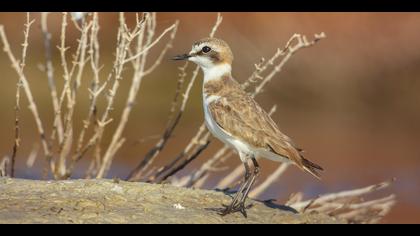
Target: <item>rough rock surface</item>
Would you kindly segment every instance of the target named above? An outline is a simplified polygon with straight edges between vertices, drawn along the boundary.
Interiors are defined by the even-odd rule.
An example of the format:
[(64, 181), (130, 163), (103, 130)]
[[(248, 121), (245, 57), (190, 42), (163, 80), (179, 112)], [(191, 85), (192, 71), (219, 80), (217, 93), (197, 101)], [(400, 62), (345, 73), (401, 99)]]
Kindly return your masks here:
[(41, 181), (5, 178), (0, 178), (0, 223), (346, 223), (322, 214), (298, 214), (287, 208), (279, 206), (275, 207), (259, 202), (249, 200), (248, 203), (253, 203), (253, 207), (248, 210), (248, 217), (244, 218), (240, 213), (233, 214), (222, 217), (215, 212), (206, 208), (221, 207), (221, 203), (228, 204), (232, 198), (224, 193), (214, 191), (182, 188), (166, 185), (151, 184), (109, 180), (104, 179), (96, 180)]

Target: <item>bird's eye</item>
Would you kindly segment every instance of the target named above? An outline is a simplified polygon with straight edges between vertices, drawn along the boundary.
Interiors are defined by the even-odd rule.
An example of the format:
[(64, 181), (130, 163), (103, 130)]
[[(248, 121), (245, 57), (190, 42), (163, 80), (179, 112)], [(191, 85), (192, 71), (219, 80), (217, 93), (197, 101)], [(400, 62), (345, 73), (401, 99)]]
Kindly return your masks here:
[(205, 46), (202, 48), (202, 52), (207, 53), (212, 50), (211, 49), (211, 48), (207, 46)]

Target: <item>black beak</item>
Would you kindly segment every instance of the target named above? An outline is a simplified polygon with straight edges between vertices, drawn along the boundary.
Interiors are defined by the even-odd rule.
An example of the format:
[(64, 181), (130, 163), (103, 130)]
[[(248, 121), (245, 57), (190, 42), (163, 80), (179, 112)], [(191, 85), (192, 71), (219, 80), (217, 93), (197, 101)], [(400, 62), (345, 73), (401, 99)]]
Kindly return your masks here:
[(181, 54), (183, 55), (178, 55), (172, 58), (172, 60), (185, 60), (191, 57), (191, 55), (187, 54)]

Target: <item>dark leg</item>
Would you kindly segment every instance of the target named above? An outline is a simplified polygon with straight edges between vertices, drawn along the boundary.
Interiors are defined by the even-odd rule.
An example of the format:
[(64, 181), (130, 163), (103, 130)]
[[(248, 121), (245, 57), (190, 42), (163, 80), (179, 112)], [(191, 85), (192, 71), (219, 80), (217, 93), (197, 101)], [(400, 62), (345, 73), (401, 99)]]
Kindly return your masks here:
[(233, 212), (236, 212), (237, 204), (239, 199), (246, 189), (249, 184), (251, 178), (250, 178), (252, 173), (247, 162), (244, 162), (245, 172), (245, 178), (240, 188), (235, 195), (230, 205), (220, 212), (221, 215), (226, 215)]
[(254, 157), (251, 158), (251, 159), (253, 163), (254, 167), (254, 171), (252, 177), (250, 181), (250, 183), (242, 196), (241, 200), (240, 200), (239, 204), (241, 204), (244, 209), (245, 203), (245, 202), (251, 188), (259, 174), (260, 170), (260, 166), (259, 165)]
[[(235, 197), (230, 206), (227, 207), (222, 213), (222, 215), (224, 215), (235, 212), (239, 211), (240, 212), (245, 216), (243, 217), (247, 217), (245, 202), (251, 188), (255, 181), (258, 176), (260, 168), (255, 158), (251, 157), (254, 166), (254, 170), (252, 173), (249, 171), (249, 167), (246, 167), (247, 172), (245, 181), (235, 196)], [(239, 196), (240, 196), (240, 200), (238, 201)]]

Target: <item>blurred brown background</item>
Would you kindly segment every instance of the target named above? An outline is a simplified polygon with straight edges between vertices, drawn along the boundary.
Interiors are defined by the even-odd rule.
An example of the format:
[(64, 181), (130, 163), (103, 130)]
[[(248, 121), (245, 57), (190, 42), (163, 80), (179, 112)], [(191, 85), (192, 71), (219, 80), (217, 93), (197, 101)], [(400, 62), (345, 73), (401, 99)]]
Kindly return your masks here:
[[(235, 55), (233, 74), (240, 82), (248, 77), (261, 57), (269, 58), (278, 47), (282, 47), (294, 33), (302, 33), (311, 38), (314, 33), (325, 32), (328, 37), (313, 47), (299, 51), (257, 99), (266, 110), (276, 103), (279, 107), (273, 117), (281, 129), (305, 149), (307, 157), (326, 168), (321, 182), (295, 168), (289, 168), (282, 178), (264, 194), (263, 199), (273, 198), (284, 201), (291, 192), (304, 191), (307, 197), (313, 197), (319, 194), (364, 186), (397, 177), (396, 182), (388, 192), (396, 192), (398, 203), (384, 221), (390, 223), (420, 223), (420, 123), (420, 13), (223, 13), (224, 20), (216, 35), (229, 43)], [(179, 63), (165, 59), (158, 70), (144, 80), (133, 112), (125, 132), (128, 141), (118, 153), (109, 176), (125, 177), (131, 168), (139, 162), (156, 140), (135, 144), (136, 140), (159, 134), (164, 129), (177, 78)], [(38, 68), (44, 61), (43, 43), (39, 23), (41, 14), (33, 13), (32, 17), (37, 19), (30, 33), (26, 73), (43, 119), (52, 123), (52, 107), (45, 74)], [(180, 24), (174, 45), (166, 57), (189, 51), (192, 43), (196, 40), (207, 36), (216, 18), (216, 13), (158, 13), (158, 33), (179, 18)], [(1, 82), (0, 117), (0, 155), (10, 155), (14, 138), (14, 102), (17, 77), (4, 53), (0, 53)], [(201, 79), (193, 88), (186, 112), (166, 149), (158, 158), (156, 164), (162, 164), (182, 150), (203, 120), (201, 101)], [(38, 159), (34, 168), (29, 169), (25, 167), (26, 160), (35, 143), (39, 142), (34, 121), (27, 107), (27, 101), (23, 94), (21, 126), (22, 140), (17, 159), (17, 177), (40, 178), (43, 163), (42, 158)], [(116, 13), (100, 13), (100, 23), (101, 63), (109, 67), (113, 56), (118, 22)], [(0, 24), (4, 24), (15, 54), (20, 55), (25, 13), (0, 13)], [(58, 45), (61, 14), (55, 13), (49, 16), (49, 27), (53, 37), (53, 45)], [(87, 111), (87, 90), (82, 88), (84, 95), (76, 111), (76, 122), (81, 123)], [(216, 140), (191, 166), (197, 166), (213, 154), (222, 144)], [(130, 81), (125, 81), (120, 89), (115, 108), (116, 115), (125, 101)], [(277, 163), (262, 160), (263, 177), (277, 167)], [(53, 46), (57, 80), (61, 80), (58, 50)], [(235, 157), (228, 162), (229, 168), (222, 173), (227, 173), (239, 164), (239, 159)], [(69, 32), (68, 44), (74, 47), (75, 29)], [(128, 20), (134, 23), (133, 14), (128, 14)], [(81, 174), (85, 167), (82, 162), (79, 166)], [(47, 131), (52, 129), (48, 124)], [(158, 54), (152, 53), (152, 58)]]

